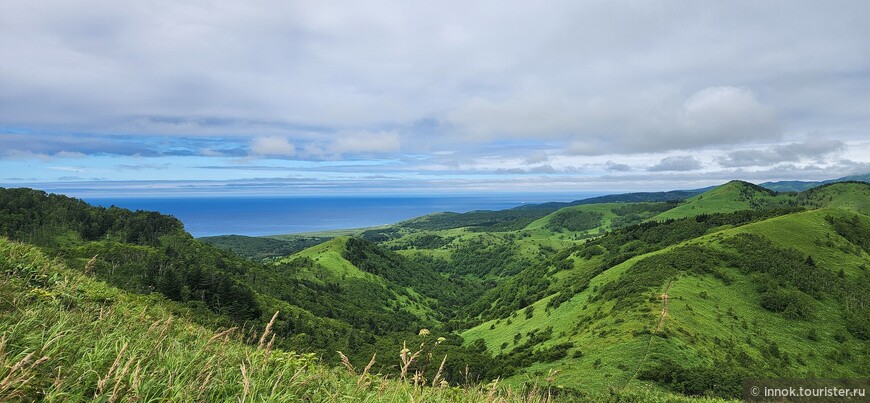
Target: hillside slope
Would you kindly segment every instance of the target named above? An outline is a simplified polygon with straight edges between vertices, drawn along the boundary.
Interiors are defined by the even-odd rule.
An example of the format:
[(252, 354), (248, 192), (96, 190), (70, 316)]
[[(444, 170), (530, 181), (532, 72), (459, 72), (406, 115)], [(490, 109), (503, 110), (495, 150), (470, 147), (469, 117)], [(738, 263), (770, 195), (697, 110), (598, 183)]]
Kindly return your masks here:
[[(270, 321), (272, 313), (279, 309), (283, 314), (271, 329), (278, 335), (277, 346), (298, 351), (320, 353), (329, 360), (337, 362), (336, 350), (349, 351), (353, 360), (363, 360), (386, 346), (393, 348), (398, 340), (417, 334), (420, 328), (438, 323), (433, 305), (444, 311), (450, 307), (439, 302), (449, 300), (448, 296), (469, 295), (456, 289), (449, 281), (429, 272), (429, 281), (424, 281), (423, 271), (414, 270), (389, 256), (385, 257), (370, 244), (354, 242), (354, 264), (370, 270), (385, 269), (377, 277), (395, 273), (415, 273), (405, 277), (437, 286), (445, 295), (437, 304), (418, 295), (402, 282), (382, 282), (375, 288), (372, 282), (342, 282), (341, 278), (324, 281), (305, 275), (291, 275), (309, 262), (303, 259), (288, 265), (268, 266), (245, 259), (192, 238), (177, 219), (157, 213), (93, 207), (79, 200), (27, 189), (0, 189), (0, 235), (35, 244), (48, 254), (128, 292), (143, 294), (156, 293), (193, 309), (195, 319), (207, 326), (235, 326), (245, 329), (260, 328)], [(455, 356), (466, 357), (475, 370), (486, 361), (475, 353), (458, 348), (461, 340), (452, 337), (443, 344), (456, 347)], [(323, 272), (322, 265), (310, 268)], [(480, 368), (479, 373), (487, 373), (486, 368)]]
[(787, 196), (783, 195), (778, 195), (773, 191), (744, 181), (732, 181), (714, 188), (703, 193), (689, 198), (681, 205), (658, 215), (654, 219), (658, 220), (689, 217), (705, 214), (734, 212), (735, 211), (768, 208), (785, 205)]
[(264, 237), (256, 237), (236, 235), (223, 235), (198, 238), (198, 240), (256, 261), (261, 261), (277, 257), (285, 256), (326, 241), (328, 237), (303, 236), (294, 238), (290, 240), (279, 239)]
[[(861, 207), (835, 198), (828, 200), (828, 208), (802, 212), (789, 212), (738, 220), (743, 213), (714, 216), (717, 225), (703, 227), (694, 218), (633, 227), (564, 252), (535, 271), (518, 274), (517, 287), (500, 286), (481, 301), (480, 308), (484, 322), (462, 333), (468, 344), (482, 343), (505, 364), (520, 370), (506, 381), (519, 385), (523, 380), (558, 369), (562, 380), (589, 392), (603, 388), (630, 389), (651, 383), (683, 394), (740, 397), (740, 379), (747, 377), (864, 377), (870, 367), (870, 315), (865, 298), (870, 287), (870, 218), (856, 210)], [(827, 191), (847, 198), (854, 193), (843, 183)], [(678, 227), (685, 236), (651, 245), (664, 234), (675, 235)], [(635, 247), (629, 247), (620, 237), (635, 238)], [(651, 251), (639, 254), (625, 253), (632, 248)], [(609, 252), (616, 246), (622, 256)]]
[[(542, 383), (530, 389), (513, 390), (503, 386), (453, 386), (459, 382), (442, 379), (461, 379), (460, 370), (446, 367), (440, 372), (436, 361), (445, 356), (454, 358), (453, 350), (435, 340), (436, 335), (409, 339), (413, 346), (424, 344), (427, 358), (418, 356), (408, 364), (407, 373), (420, 375), (427, 387), (413, 382), (393, 365), (387, 373), (373, 369), (329, 368), (313, 354), (302, 354), (280, 349), (271, 322), (258, 329), (249, 337), (237, 327), (210, 329), (189, 320), (194, 313), (185, 306), (158, 296), (129, 293), (96, 280), (47, 257), (33, 246), (11, 242), (0, 236), (0, 401), (189, 401), (229, 402), (248, 401), (444, 401), (487, 402), (496, 399), (503, 401), (543, 402), (550, 399), (549, 384)], [(654, 398), (662, 399), (664, 395), (651, 392), (624, 396), (632, 400)], [(394, 361), (379, 354), (370, 363)], [(285, 313), (277, 312), (274, 319), (281, 321)], [(402, 349), (400, 345), (393, 345), (395, 353)]]
[[(561, 397), (612, 401), (681, 400), (683, 395), (729, 399), (740, 397), (740, 380), (747, 377), (867, 377), (870, 366), (870, 310), (866, 301), (870, 275), (870, 184), (855, 182), (834, 183), (799, 193), (781, 194), (736, 180), (679, 202), (601, 203), (564, 207), (553, 211), (487, 212), (435, 215), (358, 233), (362, 238), (339, 236), (261, 265), (191, 238), (176, 219), (155, 213), (95, 208), (76, 200), (33, 191), (0, 189), (0, 233), (36, 245), (59, 261), (48, 266), (50, 273), (32, 272), (28, 263), (15, 263), (41, 252), (0, 239), (0, 252), (8, 254), (0, 308), (9, 324), (22, 319), (22, 307), (93, 306), (129, 298), (155, 304), (212, 333), (237, 326), (239, 347), (249, 360), (231, 363), (252, 369), (258, 349), (251, 349), (276, 310), (282, 312), (270, 327), (275, 336), (274, 348), (316, 353), (337, 364), (335, 350), (345, 351), (353, 367), (364, 368), (372, 355), (391, 356), (404, 341), (420, 347), (427, 364), (419, 369), (430, 381), (442, 354), (449, 356), (442, 377), (451, 385), (503, 380), (497, 383), (539, 397), (541, 382)], [(125, 291), (99, 291), (64, 288), (102, 279)], [(396, 360), (380, 359), (368, 369), (376, 373), (396, 373)], [(107, 371), (122, 347), (115, 346), (104, 363), (80, 363)], [(326, 371), (331, 387), (347, 391), (335, 371)], [(474, 391), (454, 389), (451, 397), (476, 399)], [(383, 386), (410, 393), (427, 394), (400, 383)], [(236, 399), (236, 388), (223, 388), (221, 399)], [(346, 396), (374, 398), (364, 387)], [(74, 327), (76, 333), (99, 339), (84, 327)], [(284, 247), (255, 241), (252, 248)], [(146, 336), (151, 331), (115, 325)], [(136, 312), (124, 304), (125, 321)], [(135, 389), (121, 380), (119, 391)], [(250, 239), (222, 239), (246, 245)], [(76, 281), (53, 282), (64, 275)], [(180, 333), (172, 337), (200, 337)]]
[[(449, 300), (445, 294), (456, 294), (458, 286), (424, 267), (413, 266), (403, 258), (366, 241), (344, 237), (338, 237), (331, 240), (277, 260), (267, 269), (259, 272), (254, 284), (259, 289), (280, 294), (283, 299), (300, 303), (309, 300), (329, 300), (313, 311), (323, 316), (333, 317), (360, 326), (370, 328), (377, 333), (431, 327), (439, 321), (439, 303)], [(414, 287), (424, 289), (425, 296)], [(435, 287), (439, 291), (431, 293)]]

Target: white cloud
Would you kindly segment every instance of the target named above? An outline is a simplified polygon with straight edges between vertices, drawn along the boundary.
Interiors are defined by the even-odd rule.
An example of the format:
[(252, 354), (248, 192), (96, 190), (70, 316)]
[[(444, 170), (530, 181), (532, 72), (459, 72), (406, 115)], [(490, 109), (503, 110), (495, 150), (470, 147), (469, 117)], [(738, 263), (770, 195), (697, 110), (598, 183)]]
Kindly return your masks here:
[(336, 138), (329, 149), (334, 153), (339, 154), (353, 154), (360, 153), (364, 154), (371, 153), (394, 153), (400, 151), (401, 145), (400, 136), (394, 132), (359, 132), (343, 134)]
[(781, 133), (780, 124), (772, 108), (761, 103), (750, 89), (727, 86), (706, 87), (686, 97), (666, 90), (639, 94), (626, 94), (586, 99), (581, 96), (558, 91), (542, 92), (537, 89), (522, 89), (510, 97), (499, 100), (472, 100), (447, 115), (458, 137), (472, 141), (485, 142), (497, 138), (529, 138), (568, 141), (566, 151), (573, 154), (584, 155), (680, 150), (716, 145), (737, 144), (762, 140), (778, 139)]
[(771, 108), (761, 104), (750, 90), (743, 88), (720, 86), (718, 87), (709, 87), (699, 91), (686, 100), (681, 124), (686, 138), (681, 139), (688, 143), (682, 148), (691, 148), (713, 144), (729, 144), (756, 141), (764, 139), (777, 138), (780, 133), (779, 124)]
[(86, 157), (86, 154), (80, 152), (70, 151), (59, 151), (61, 152), (57, 152), (54, 156), (60, 158), (64, 158), (75, 159), (82, 158)]
[(296, 155), (296, 149), (294, 145), (289, 142), (287, 138), (266, 136), (267, 137), (258, 137), (254, 138), (249, 149), (253, 155), (260, 156), (292, 157)]

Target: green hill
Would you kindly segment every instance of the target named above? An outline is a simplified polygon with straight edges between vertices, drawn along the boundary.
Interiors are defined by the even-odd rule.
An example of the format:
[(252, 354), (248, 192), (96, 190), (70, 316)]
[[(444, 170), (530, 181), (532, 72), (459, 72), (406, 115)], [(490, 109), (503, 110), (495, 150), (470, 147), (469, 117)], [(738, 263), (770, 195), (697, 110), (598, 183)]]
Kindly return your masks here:
[(453, 280), (435, 272), (426, 266), (418, 264), (369, 242), (356, 238), (339, 237), (275, 261), (270, 268), (261, 273), (261, 282), (269, 282), (274, 290), (286, 300), (301, 304), (308, 300), (329, 300), (312, 311), (321, 315), (336, 318), (361, 326), (367, 323), (372, 325), (377, 333), (431, 327), (442, 321), (447, 313), (475, 295), (475, 291), (462, 282)]
[[(36, 317), (56, 318), (78, 336), (59, 353), (77, 362), (61, 369), (61, 386), (53, 386), (55, 373), (33, 371), (33, 382), (3, 396), (108, 396), (140, 390), (131, 374), (140, 360), (153, 376), (166, 375), (164, 366), (183, 365), (177, 384), (159, 383), (138, 399), (237, 400), (240, 393), (275, 400), (292, 389), (303, 399), (315, 392), (351, 400), (492, 401), (492, 395), (521, 400), (669, 401), (740, 398), (743, 378), (866, 378), (870, 364), (870, 311), (866, 299), (870, 276), (870, 184), (846, 182), (819, 186), (800, 193), (780, 194), (745, 182), (733, 181), (680, 201), (614, 202), (429, 215), (388, 226), (353, 231), (351, 236), (298, 237), (288, 254), (277, 257), (289, 244), (246, 237), (222, 237), (208, 240), (246, 255), (247, 259), (192, 238), (174, 218), (154, 213), (92, 207), (77, 200), (25, 189), (0, 190), (0, 234), (37, 247), (0, 240), (0, 269), (7, 273), (0, 291), (0, 320), (12, 330), (0, 332), (0, 361), (0, 379), (11, 373), (15, 362), (1, 353), (15, 350), (16, 358), (41, 349), (49, 336), (37, 336)], [(154, 318), (172, 312), (182, 330), (166, 330), (172, 343), (190, 342), (190, 353), (167, 348), (158, 360), (145, 353), (161, 335), (136, 316), (146, 311)], [(422, 388), (383, 377), (401, 378), (396, 352), (407, 341), (403, 361), (419, 349), (415, 368), (430, 386), (444, 354), (449, 356), (439, 377), (455, 387)], [(241, 330), (225, 342), (228, 359), (213, 363), (215, 387), (201, 387), (204, 371), (189, 363), (216, 357), (207, 339), (232, 326)], [(269, 327), (276, 337), (271, 350), (294, 367), (272, 367), (259, 340), (274, 311), (282, 312)], [(124, 341), (123, 334), (145, 334), (125, 350), (97, 333), (95, 324), (105, 315), (119, 331), (105, 333)], [(358, 378), (327, 366), (340, 364), (335, 350), (345, 352), (357, 375), (375, 353), (379, 359), (366, 372), (381, 375)], [(92, 339), (106, 350), (99, 361), (86, 354)], [(313, 379), (278, 387), (273, 378)], [(240, 369), (262, 368), (262, 379)], [(326, 363), (313, 359), (307, 352), (321, 355)]]
[(870, 183), (864, 182), (841, 182), (833, 184), (823, 185), (798, 194), (796, 198), (796, 204), (803, 205), (813, 208), (825, 207), (847, 209), (855, 211), (866, 215), (870, 214)]
[[(828, 208), (803, 212), (717, 214), (629, 227), (561, 253), (555, 258), (486, 294), (472, 315), (480, 315), (485, 321), (462, 333), (468, 344), (481, 343), (507, 366), (519, 368), (519, 372), (505, 381), (514, 384), (558, 368), (562, 380), (589, 392), (610, 388), (617, 390), (640, 388), (650, 384), (684, 394), (740, 397), (740, 379), (747, 377), (862, 377), (870, 366), (870, 316), (862, 290), (870, 289), (870, 257), (866, 239), (870, 239), (870, 218), (860, 213), (860, 205), (848, 202), (856, 193), (853, 184), (839, 184), (824, 193), (841, 196), (828, 200)], [(712, 195), (730, 194), (745, 197), (733, 188)]]
[(683, 204), (656, 216), (655, 219), (665, 219), (689, 217), (705, 214), (734, 212), (735, 211), (768, 208), (784, 205), (786, 196), (779, 196), (775, 192), (757, 185), (741, 181), (732, 181), (700, 194), (686, 199)]
[(529, 224), (523, 230), (539, 237), (550, 237), (568, 234), (575, 239), (582, 239), (600, 235), (607, 231), (636, 224), (678, 206), (677, 201), (666, 202), (605, 203), (582, 205), (563, 208)]
[[(553, 396), (551, 385), (544, 382), (530, 389), (511, 389), (504, 386), (451, 386), (442, 381), (448, 374), (447, 366), (438, 364), (443, 357), (456, 357), (449, 346), (436, 340), (437, 335), (412, 337), (409, 341), (414, 351), (401, 353), (408, 363), (404, 373), (392, 363), (388, 372), (379, 372), (373, 364), (398, 360), (379, 355), (356, 367), (333, 368), (323, 363), (313, 354), (301, 354), (276, 347), (275, 326), (286, 316), (283, 311), (274, 314), (273, 321), (251, 330), (251, 335), (238, 327), (209, 328), (189, 319), (199, 315), (183, 305), (155, 295), (140, 295), (117, 289), (47, 257), (33, 246), (11, 242), (0, 236), (0, 359), (0, 401), (192, 401), (226, 402), (267, 401), (465, 401), (469, 402), (504, 401), (544, 402)], [(661, 398), (659, 394), (645, 392), (628, 398)], [(400, 343), (393, 346), (397, 356), (402, 347)], [(452, 377), (461, 379), (457, 368)], [(418, 373), (417, 383), (410, 378)], [(437, 385), (424, 388), (421, 383)]]
[[(333, 261), (324, 266), (305, 258), (268, 266), (245, 259), (192, 238), (177, 219), (157, 213), (90, 206), (79, 200), (27, 189), (0, 189), (0, 235), (33, 244), (72, 267), (82, 268), (99, 279), (129, 292), (141, 294), (157, 293), (196, 312), (192, 319), (209, 326), (235, 326), (248, 330), (264, 326), (277, 309), (285, 314), (273, 325), (278, 347), (322, 354), (330, 361), (337, 362), (336, 350), (346, 351), (353, 360), (367, 359), (375, 352), (417, 333), (419, 329), (439, 323), (439, 316), (456, 304), (455, 299), (475, 296), (442, 276), (412, 266), (395, 254), (380, 251), (378, 247), (363, 241), (338, 240), (332, 243), (354, 246), (339, 251), (353, 262), (352, 272), (365, 271), (366, 281), (344, 281), (341, 277), (316, 276), (335, 271)], [(468, 358), (477, 373), (485, 374), (484, 360)], [(476, 357), (475, 353), (459, 349), (453, 355)], [(463, 341), (451, 338), (444, 345), (458, 346)], [(417, 281), (423, 296), (410, 286)]]

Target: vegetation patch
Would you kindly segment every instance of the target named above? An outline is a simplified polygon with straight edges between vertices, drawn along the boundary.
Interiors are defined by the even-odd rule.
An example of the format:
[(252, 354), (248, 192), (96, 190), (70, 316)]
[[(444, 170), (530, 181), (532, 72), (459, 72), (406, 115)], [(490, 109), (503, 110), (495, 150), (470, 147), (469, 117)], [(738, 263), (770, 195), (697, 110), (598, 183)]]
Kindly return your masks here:
[(573, 210), (560, 210), (551, 216), (549, 222), (545, 227), (555, 232), (567, 231), (574, 232), (580, 232), (595, 228), (601, 225), (603, 214), (595, 211)]

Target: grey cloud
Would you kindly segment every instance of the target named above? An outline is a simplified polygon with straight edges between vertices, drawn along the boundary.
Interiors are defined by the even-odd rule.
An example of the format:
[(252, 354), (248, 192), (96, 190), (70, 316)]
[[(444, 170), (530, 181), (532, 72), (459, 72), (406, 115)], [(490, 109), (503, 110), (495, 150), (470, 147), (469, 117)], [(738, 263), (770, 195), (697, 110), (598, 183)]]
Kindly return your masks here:
[(678, 149), (690, 149), (714, 145), (737, 144), (761, 140), (777, 140), (781, 134), (781, 125), (771, 106), (762, 103), (750, 89), (730, 86), (715, 86), (701, 89), (689, 95), (660, 92), (642, 95), (631, 93), (590, 100), (561, 91), (541, 94), (538, 89), (518, 93), (506, 99), (495, 101), (474, 99), (448, 117), (463, 137), (470, 135), (481, 140), (502, 137), (518, 137), (535, 136), (572, 141), (567, 151), (574, 154), (596, 154), (662, 151)]
[(605, 165), (605, 169), (609, 171), (620, 172), (626, 172), (631, 170), (631, 167), (629, 165), (620, 163), (616, 163), (612, 161), (607, 161)]
[(793, 143), (776, 146), (763, 150), (740, 150), (731, 152), (717, 161), (723, 166), (728, 167), (768, 166), (784, 162), (798, 162), (804, 159), (816, 161), (822, 161), (826, 156), (845, 150), (845, 145), (842, 141), (820, 138), (814, 138), (801, 143)]
[[(401, 150), (456, 149), (507, 137), (549, 141), (581, 154), (649, 152), (778, 139), (783, 126), (809, 129), (836, 125), (842, 140), (864, 134), (866, 110), (870, 109), (865, 20), (870, 4), (856, 0), (833, 7), (817, 2), (784, 3), (730, 2), (722, 5), (673, 0), (649, 5), (555, 1), (544, 7), (522, 2), (492, 3), (441, 2), (434, 4), (381, 2), (313, 3), (299, 1), (228, 4), (196, 0), (188, 2), (31, 1), (11, 0), (0, 3), (0, 25), (0, 52), (7, 61), (0, 68), (0, 127), (42, 128), (91, 133), (245, 137), (284, 137), (291, 144), (312, 142), (330, 144), (341, 131), (386, 132), (397, 126), (413, 128), (399, 133)], [(359, 149), (360, 144), (343, 144), (346, 149)], [(381, 149), (396, 150), (389, 141)]]
[(132, 155), (152, 156), (158, 153), (145, 145), (135, 141), (121, 140), (111, 138), (82, 135), (54, 135), (32, 134), (0, 133), (0, 143), (4, 144), (0, 152), (0, 156), (7, 155), (16, 152), (25, 152), (50, 156), (58, 156), (62, 157), (69, 153), (79, 153), (88, 155), (99, 154)]
[(234, 156), (247, 155), (247, 148), (241, 148), (237, 141), (218, 138), (191, 138), (182, 136), (169, 138), (161, 136), (131, 136), (88, 134), (20, 133), (0, 133), (0, 157), (33, 156), (68, 158), (80, 158), (93, 155), (109, 155), (150, 157), (161, 156), (187, 156), (202, 155), (202, 150), (207, 149), (223, 156)]
[(702, 168), (701, 162), (691, 156), (671, 156), (663, 159), (657, 164), (647, 169), (651, 172), (676, 171), (689, 171), (698, 170)]
[(120, 164), (116, 165), (116, 169), (123, 170), (141, 171), (142, 170), (162, 170), (171, 169), (171, 163), (152, 164), (148, 164), (140, 164), (136, 165), (126, 164)]
[(546, 164), (527, 168), (500, 168), (495, 170), (494, 173), (501, 174), (552, 174), (560, 172), (550, 165)]
[(528, 164), (535, 164), (544, 163), (549, 161), (549, 154), (544, 151), (538, 151), (530, 154), (524, 161)]
[(658, 191), (680, 189), (692, 189), (721, 184), (733, 179), (740, 179), (756, 183), (781, 180), (825, 180), (870, 171), (870, 163), (843, 160), (828, 166), (799, 166), (784, 164), (760, 170), (734, 169), (698, 172), (649, 172), (623, 173), (597, 176), (534, 174), (527, 172), (512, 174), (505, 172), (503, 176), (492, 178), (460, 177), (454, 181), (445, 181), (441, 178), (424, 178), (387, 175), (368, 175), (364, 178), (329, 178), (292, 176), (273, 178), (257, 178), (237, 180), (125, 181), (100, 180), (68, 182), (15, 182), (15, 186), (25, 186), (77, 196), (115, 194), (120, 187), (130, 194), (152, 195), (185, 194), (200, 192), (223, 192), (261, 194), (307, 194), (313, 190), (323, 194), (357, 194), (361, 191), (394, 193), (398, 190), (405, 192), (429, 192), (441, 190), (479, 192), (483, 189), (546, 192), (564, 192), (566, 187), (578, 191), (600, 191), (605, 185), (608, 193), (627, 191)]

